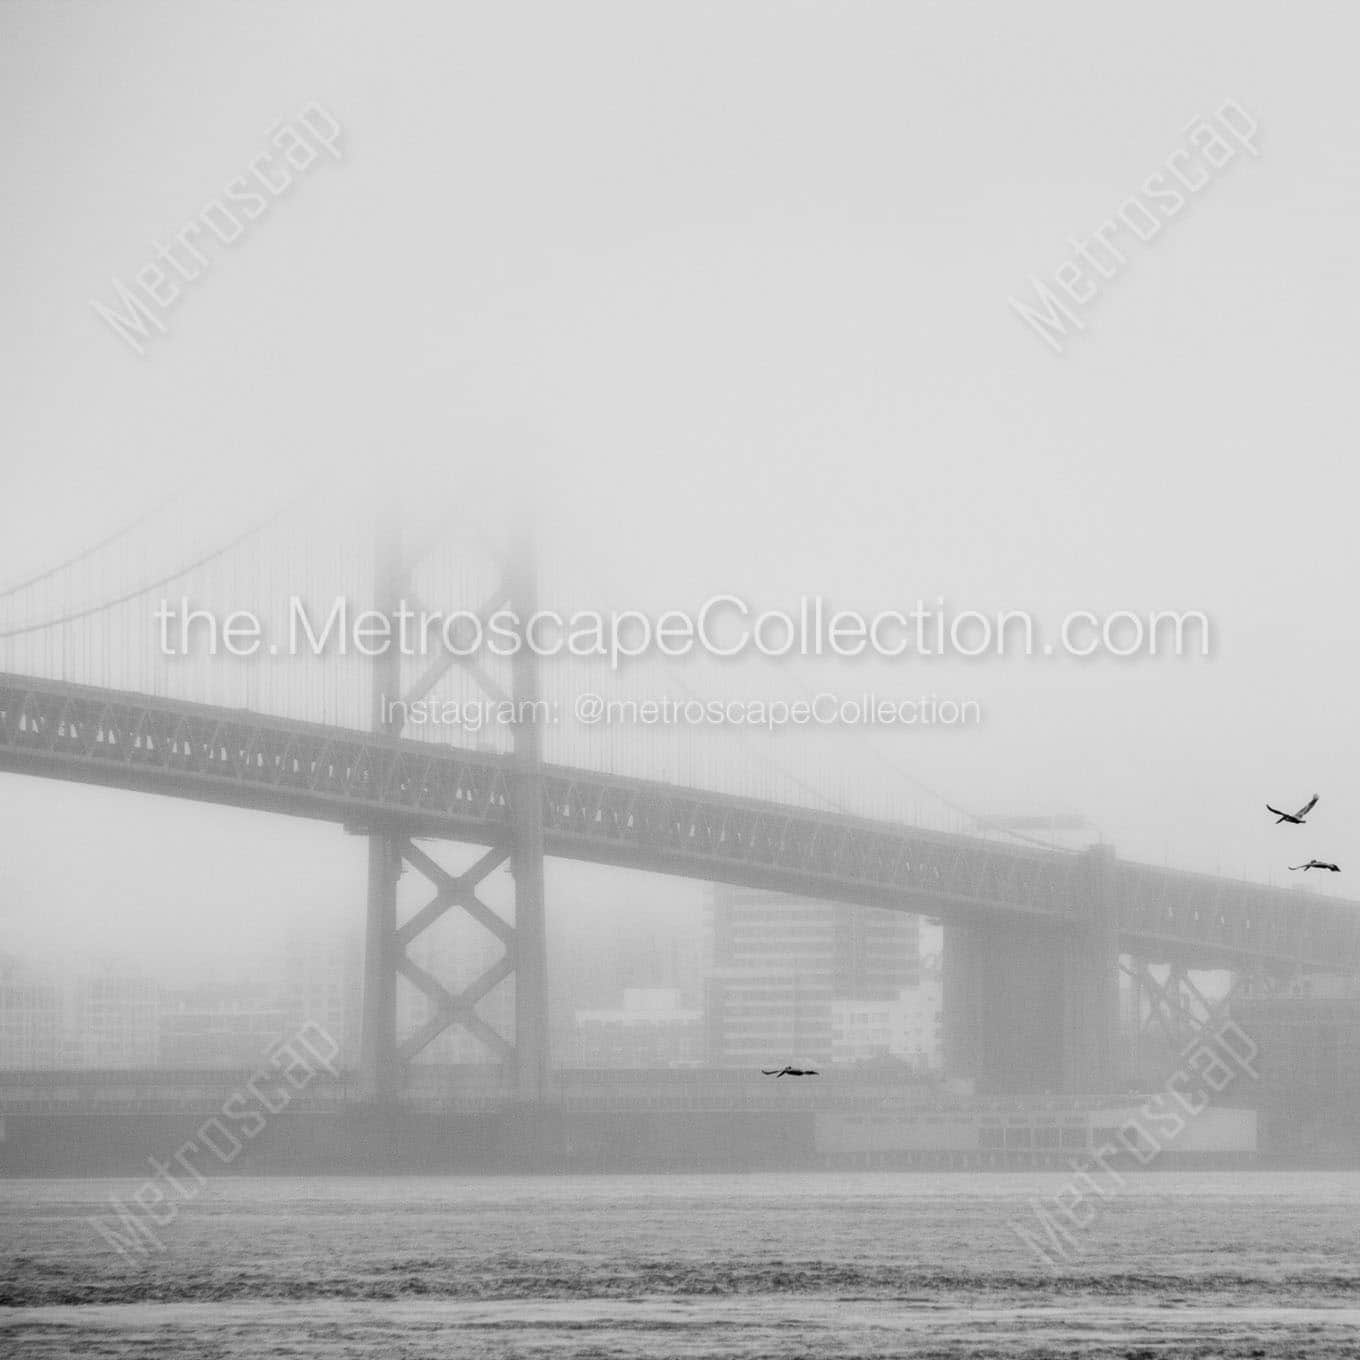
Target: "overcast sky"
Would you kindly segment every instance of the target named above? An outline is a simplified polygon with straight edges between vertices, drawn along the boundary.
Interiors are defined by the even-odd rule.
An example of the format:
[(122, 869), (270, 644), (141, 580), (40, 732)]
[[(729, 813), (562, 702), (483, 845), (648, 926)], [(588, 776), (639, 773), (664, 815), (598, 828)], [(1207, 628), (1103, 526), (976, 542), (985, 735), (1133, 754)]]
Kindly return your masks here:
[[(0, 76), (9, 206), (1, 219), (4, 495), (0, 499), (0, 587), (98, 539), (168, 488), (191, 482), (204, 546), (303, 487), (324, 522), (333, 488), (399, 483), (408, 506), (444, 505), (496, 533), (532, 498), (550, 590), (579, 607), (689, 608), (719, 591), (782, 607), (806, 591), (864, 611), (944, 596), (959, 609), (1203, 610), (1213, 622), (1210, 660), (862, 665), (697, 667), (686, 682), (705, 693), (800, 698), (800, 687), (974, 696), (986, 714), (978, 728), (758, 739), (759, 754), (843, 797), (895, 798), (940, 817), (925, 788), (978, 812), (1081, 813), (1125, 856), (1282, 882), (1310, 854), (1359, 866), (1360, 784), (1351, 702), (1356, 672), (1353, 387), (1360, 182), (1352, 10), (1345, 5), (1143, 5), (1136, 11), (1080, 4), (8, 5), (0, 9)], [(161, 956), (192, 947), (229, 949), (301, 911), (360, 919), (361, 848), (334, 829), (0, 775), (0, 929), (14, 941), (117, 943)], [(1260, 158), (1238, 154), (1153, 241), (1135, 243), (1059, 356), (1008, 305), (1054, 272), (1228, 99), (1260, 122)], [(229, 248), (215, 245), (139, 358), (93, 310), (270, 146), (269, 131), (315, 103), (342, 125), (339, 161), (323, 155)], [(553, 879), (559, 900), (602, 912), (652, 897), (675, 910), (698, 901), (697, 889), (562, 870)], [(1262, 802), (1298, 803), (1323, 795), (1308, 829), (1271, 827)], [(701, 755), (713, 777), (751, 766), (750, 745)], [(334, 536), (362, 512), (336, 498)]]

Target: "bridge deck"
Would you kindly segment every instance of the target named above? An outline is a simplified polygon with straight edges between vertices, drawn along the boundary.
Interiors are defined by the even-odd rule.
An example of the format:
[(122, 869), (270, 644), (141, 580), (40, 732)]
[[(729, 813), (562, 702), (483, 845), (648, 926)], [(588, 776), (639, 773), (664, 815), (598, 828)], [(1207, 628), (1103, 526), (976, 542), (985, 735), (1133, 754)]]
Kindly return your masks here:
[[(385, 829), (487, 845), (505, 844), (511, 832), (513, 758), (167, 699), (0, 674), (0, 769), (337, 822), (355, 829)], [(544, 844), (552, 855), (954, 919), (987, 919), (1071, 929), (1087, 920), (1092, 859), (562, 766), (542, 769)], [(1200, 967), (1227, 965), (1360, 972), (1360, 903), (1314, 898), (1300, 891), (1113, 861), (1102, 889), (1111, 896), (1123, 949), (1151, 960), (1173, 959)]]

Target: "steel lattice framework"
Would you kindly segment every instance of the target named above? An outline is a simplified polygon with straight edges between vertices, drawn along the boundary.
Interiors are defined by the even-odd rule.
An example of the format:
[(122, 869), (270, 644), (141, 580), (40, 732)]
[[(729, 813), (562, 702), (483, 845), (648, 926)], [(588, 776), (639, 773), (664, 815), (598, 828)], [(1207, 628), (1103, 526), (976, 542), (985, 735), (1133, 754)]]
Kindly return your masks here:
[[(60, 682), (0, 675), (0, 769), (327, 820), (367, 833), (435, 837), (505, 849), (511, 841), (516, 790), (534, 786), (518, 779), (515, 758)], [(1064, 927), (1085, 924), (1088, 909), (1081, 857), (547, 764), (541, 774), (543, 846), (552, 855), (962, 920), (988, 918)], [(1143, 959), (1173, 961), (1188, 966), (1360, 972), (1360, 903), (1313, 899), (1301, 892), (1115, 861), (1108, 885), (1121, 948)], [(446, 998), (447, 1007), (465, 1009), (468, 999)]]

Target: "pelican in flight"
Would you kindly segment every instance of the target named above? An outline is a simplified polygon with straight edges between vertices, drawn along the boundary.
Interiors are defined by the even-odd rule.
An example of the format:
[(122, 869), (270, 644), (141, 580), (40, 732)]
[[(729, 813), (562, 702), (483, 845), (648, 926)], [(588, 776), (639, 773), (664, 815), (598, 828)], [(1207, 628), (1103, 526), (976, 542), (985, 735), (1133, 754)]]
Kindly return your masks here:
[(1317, 859), (1311, 859), (1304, 864), (1297, 866), (1289, 866), (1291, 871), (1298, 870), (1320, 869), (1336, 873), (1340, 872), (1339, 866), (1335, 863), (1321, 861)]
[(815, 1069), (802, 1069), (786, 1065), (781, 1069), (761, 1069), (763, 1075), (779, 1078), (786, 1075), (796, 1077), (820, 1075)]
[(1277, 816), (1276, 824), (1285, 823), (1300, 825), (1305, 823), (1306, 816), (1318, 802), (1318, 795), (1314, 794), (1310, 800), (1295, 813), (1291, 814), (1280, 810), (1270, 805), (1266, 805), (1268, 810)]

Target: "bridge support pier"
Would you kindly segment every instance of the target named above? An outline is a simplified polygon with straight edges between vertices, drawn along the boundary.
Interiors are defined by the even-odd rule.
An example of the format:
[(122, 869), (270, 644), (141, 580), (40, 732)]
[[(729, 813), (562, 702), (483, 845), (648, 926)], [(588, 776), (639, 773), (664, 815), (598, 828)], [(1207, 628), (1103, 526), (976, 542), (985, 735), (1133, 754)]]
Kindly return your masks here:
[(1063, 1015), (1064, 1090), (1071, 1093), (1117, 1091), (1124, 1075), (1120, 1035), (1120, 948), (1112, 881), (1116, 861), (1112, 847), (1097, 845), (1087, 850), (1082, 867), (1086, 912), (1082, 923), (1066, 932), (1063, 983)]
[(395, 1097), (399, 1088), (401, 1071), (397, 1056), (396, 1019), (396, 888), (402, 865), (398, 839), (386, 834), (368, 837), (368, 888), (365, 945), (360, 1085), (366, 1099), (385, 1103)]
[(1136, 956), (1120, 964), (1129, 984), (1134, 1068), (1145, 1080), (1162, 1081), (1167, 1069), (1180, 1063), (1186, 1050), (1219, 1031), (1230, 1017), (1233, 1000), (1243, 996), (1271, 994), (1289, 974), (1271, 973), (1259, 964), (1242, 966), (1232, 972), (1226, 994), (1215, 997), (1206, 994), (1185, 964), (1174, 960), (1157, 964)]
[[(363, 1004), (359, 1084), (367, 1100), (388, 1101), (398, 1093), (402, 1073), (397, 1058), (396, 1021), (396, 896), (402, 861), (399, 838), (378, 830), (368, 838), (368, 863)], [(400, 605), (406, 580), (399, 518), (395, 501), (389, 497), (381, 507), (375, 522), (374, 555), (374, 606), (391, 619)], [(400, 654), (392, 647), (376, 657), (371, 672), (372, 730), (398, 736), (400, 727), (391, 717), (386, 703), (401, 696)]]
[(1063, 978), (1065, 965), (1061, 935), (1043, 927), (1029, 929), (981, 923), (947, 923), (944, 929), (943, 1020), (946, 1073), (973, 1081), (978, 1092), (991, 1093), (1059, 1091), (1064, 1089), (1063, 1012)]
[[(517, 1100), (536, 1104), (545, 1097), (548, 1071), (548, 991), (543, 839), (543, 809), (544, 791), (538, 711), (538, 657), (526, 646), (514, 655), (512, 689), (517, 711), (514, 732), (515, 771), (512, 781), (512, 841), (511, 866), (515, 887), (515, 933), (516, 941), (514, 1086)], [(510, 596), (521, 619), (530, 619), (537, 609), (536, 565), (529, 541), (517, 545), (508, 580)]]
[(944, 925), (943, 989), (944, 1056), (947, 1074), (973, 1080), (980, 1092), (1033, 1092), (1096, 1093), (1114, 1089), (1120, 1080), (1119, 1027), (1118, 938), (1111, 915), (1108, 882), (1113, 853), (1097, 846), (1083, 863), (1085, 912), (1080, 922), (1055, 928), (1039, 925), (1020, 927), (983, 922)]

